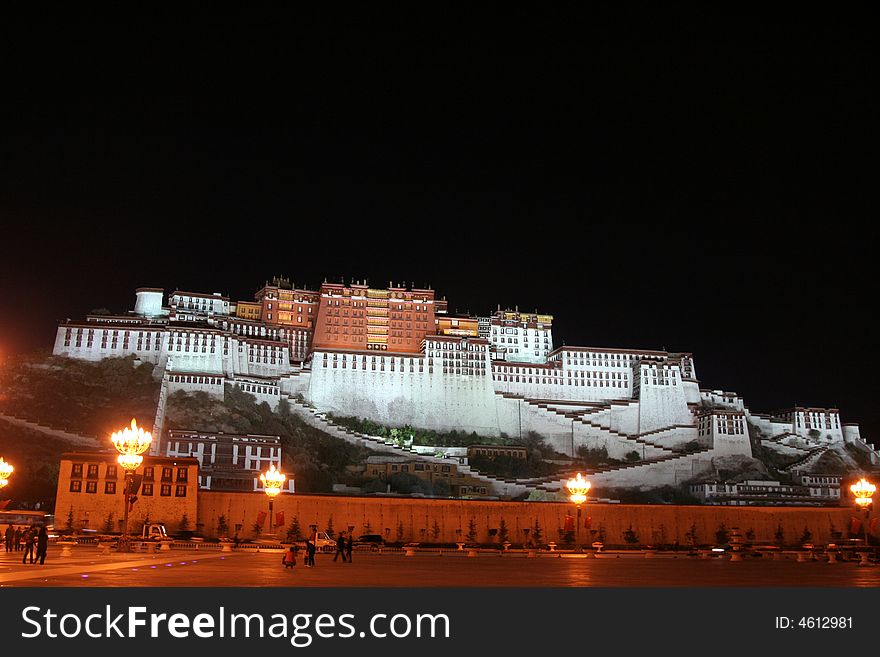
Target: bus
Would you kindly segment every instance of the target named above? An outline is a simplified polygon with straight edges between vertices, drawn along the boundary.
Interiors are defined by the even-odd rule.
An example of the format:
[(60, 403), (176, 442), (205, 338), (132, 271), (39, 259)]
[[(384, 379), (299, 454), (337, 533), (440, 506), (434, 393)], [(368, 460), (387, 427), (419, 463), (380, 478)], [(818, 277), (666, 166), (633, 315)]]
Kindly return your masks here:
[(2, 510), (0, 513), (0, 534), (4, 533), (8, 525), (12, 525), (13, 528), (36, 527), (45, 524), (51, 536), (54, 532), (54, 515), (41, 511), (19, 510)]

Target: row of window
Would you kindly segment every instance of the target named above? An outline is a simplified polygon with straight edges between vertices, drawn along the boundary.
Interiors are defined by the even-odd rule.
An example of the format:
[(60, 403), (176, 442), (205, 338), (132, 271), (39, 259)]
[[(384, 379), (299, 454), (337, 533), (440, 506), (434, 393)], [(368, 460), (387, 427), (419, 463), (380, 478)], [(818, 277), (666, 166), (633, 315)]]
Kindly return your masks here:
[[(69, 489), (71, 493), (79, 493), (83, 492), (91, 494), (97, 494), (98, 481), (88, 481), (78, 480), (71, 480)], [(117, 482), (113, 481), (106, 481), (104, 484), (104, 494), (115, 495), (117, 491)], [(143, 483), (140, 489), (140, 494), (148, 497), (154, 495), (154, 484), (150, 483)], [(187, 497), (187, 485), (176, 485), (174, 488), (174, 497)], [(172, 493), (172, 484), (160, 484), (160, 496), (165, 497), (170, 497)]]
[[(71, 478), (81, 479), (83, 477), (84, 465), (86, 469), (86, 477), (89, 479), (97, 479), (99, 475), (99, 464), (93, 464), (73, 463), (71, 470)], [(116, 465), (105, 465), (105, 479), (116, 479), (118, 476), (118, 469)], [(163, 467), (161, 471), (161, 481), (172, 481), (174, 474), (174, 468), (170, 467)], [(184, 467), (178, 467), (176, 475), (176, 481), (181, 482), (188, 482), (188, 468)], [(143, 476), (144, 480), (153, 480), (155, 477), (155, 467), (151, 466), (146, 466), (143, 471)]]

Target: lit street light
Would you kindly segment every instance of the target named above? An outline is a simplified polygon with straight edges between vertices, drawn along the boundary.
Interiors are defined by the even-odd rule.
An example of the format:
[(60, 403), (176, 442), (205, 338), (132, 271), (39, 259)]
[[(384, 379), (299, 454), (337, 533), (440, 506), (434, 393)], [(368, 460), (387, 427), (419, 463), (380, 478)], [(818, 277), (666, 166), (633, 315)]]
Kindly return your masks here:
[(566, 487), (569, 492), (569, 497), (572, 503), (576, 504), (577, 510), (576, 541), (576, 545), (580, 545), (579, 537), (581, 521), (581, 505), (587, 500), (587, 493), (591, 487), (591, 483), (587, 480), (578, 472), (576, 477), (567, 481)]
[(864, 535), (866, 551), (863, 561), (867, 559), (867, 550), (869, 546), (868, 522), (870, 515), (870, 506), (872, 503), (872, 498), (876, 490), (876, 486), (862, 477), (858, 482), (850, 486), (851, 491), (855, 497), (855, 502), (862, 510), (864, 514)]
[(277, 470), (273, 462), (265, 473), (261, 473), (260, 480), (264, 486), (264, 490), (269, 499), (269, 517), (270, 535), (274, 537), (275, 525), (273, 511), (273, 505), (274, 499), (281, 491), (287, 476)]
[(130, 490), (132, 478), (135, 471), (143, 462), (143, 455), (149, 448), (152, 438), (150, 433), (137, 426), (136, 420), (132, 419), (130, 426), (121, 431), (115, 432), (110, 436), (115, 448), (120, 454), (117, 459), (118, 463), (125, 470), (124, 491), (124, 509), (123, 532), (118, 551), (128, 551), (128, 520), (130, 501)]
[(3, 457), (0, 457), (0, 488), (3, 488), (7, 486), (10, 478), (14, 470), (14, 468), (11, 464), (7, 463)]

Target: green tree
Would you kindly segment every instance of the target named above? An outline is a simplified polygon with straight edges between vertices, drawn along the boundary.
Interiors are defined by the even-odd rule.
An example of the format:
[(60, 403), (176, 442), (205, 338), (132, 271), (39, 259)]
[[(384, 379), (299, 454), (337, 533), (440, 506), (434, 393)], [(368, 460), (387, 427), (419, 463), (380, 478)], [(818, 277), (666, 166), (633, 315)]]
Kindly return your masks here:
[(261, 536), (262, 532), (262, 525), (260, 522), (256, 521), (253, 523), (252, 530), (255, 537), (255, 538), (259, 538)]
[(812, 534), (809, 529), (809, 528), (805, 526), (803, 533), (800, 540), (801, 544), (808, 543), (812, 542)]
[(468, 532), (466, 535), (466, 537), (470, 543), (476, 542), (478, 533), (477, 530), (477, 524), (474, 518), (470, 518), (468, 526)]
[(335, 538), (333, 524), (333, 519), (332, 515), (328, 517), (327, 525), (325, 531), (327, 535), (331, 538)]
[(776, 544), (780, 547), (784, 546), (785, 542), (785, 537), (783, 528), (780, 522), (775, 533), (775, 538)]
[(217, 519), (216, 530), (218, 536), (223, 537), (227, 536), (229, 529), (227, 520), (224, 514), (220, 514)]
[(397, 527), (397, 534), (396, 532), (398, 542), (403, 542), (405, 537), (405, 530), (403, 522), (399, 520)]
[(630, 524), (627, 530), (624, 531), (623, 535), (624, 541), (628, 544), (633, 545), (638, 543), (639, 539), (637, 534), (634, 530), (631, 524)]
[(298, 516), (294, 516), (290, 525), (287, 530), (286, 536), (288, 541), (296, 541), (302, 539), (301, 532), (301, 528)]
[(718, 528), (715, 533), (716, 543), (720, 545), (727, 543), (729, 539), (729, 532), (723, 522)]
[(435, 518), (432, 528), (432, 537), (435, 542), (439, 540), (441, 533), (441, 528), (439, 523)]
[(74, 516), (73, 507), (71, 504), (67, 517), (66, 524), (65, 528), (69, 531), (73, 531), (74, 527)]
[(543, 537), (543, 532), (541, 527), (537, 518), (536, 517), (534, 525), (531, 532), (531, 539), (535, 545), (540, 545)]
[(110, 533), (114, 532), (113, 512), (110, 512), (105, 520), (103, 529), (104, 533)]
[(502, 543), (507, 542), (509, 538), (509, 531), (507, 527), (506, 523), (502, 517), (499, 523), (498, 534), (499, 542)]
[(179, 525), (178, 523), (178, 528), (180, 532), (186, 532), (190, 531), (190, 522), (186, 513), (184, 513), (180, 520)]

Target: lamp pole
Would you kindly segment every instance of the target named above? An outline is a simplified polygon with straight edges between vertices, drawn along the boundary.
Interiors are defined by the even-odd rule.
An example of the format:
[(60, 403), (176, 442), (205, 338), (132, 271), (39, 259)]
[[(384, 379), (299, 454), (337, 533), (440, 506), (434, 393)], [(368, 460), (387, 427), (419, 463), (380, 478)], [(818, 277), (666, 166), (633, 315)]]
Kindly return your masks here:
[(864, 524), (865, 556), (865, 562), (866, 562), (869, 545), (869, 539), (868, 524), (873, 495), (876, 491), (876, 486), (864, 478), (861, 478), (858, 482), (850, 486), (851, 491), (855, 497), (855, 503), (862, 509), (864, 517), (863, 526)]
[(569, 492), (569, 497), (572, 503), (576, 504), (577, 512), (576, 541), (576, 548), (580, 545), (579, 537), (581, 520), (581, 505), (586, 501), (587, 493), (591, 487), (591, 483), (587, 480), (578, 472), (575, 478), (569, 479), (566, 484), (566, 487)]
[(121, 431), (115, 432), (111, 435), (111, 440), (119, 453), (117, 460), (119, 464), (125, 471), (124, 482), (124, 507), (123, 532), (118, 550), (124, 552), (129, 551), (128, 534), (128, 520), (130, 501), (130, 488), (133, 474), (143, 461), (142, 454), (149, 449), (152, 439), (150, 432), (146, 432), (143, 428), (138, 427), (135, 419), (132, 419), (130, 426)]
[(273, 506), (274, 498), (280, 493), (287, 476), (277, 470), (274, 463), (270, 463), (269, 469), (260, 475), (260, 479), (263, 484), (265, 492), (269, 500), (269, 520), (270, 536), (274, 537), (275, 526), (273, 512)]

